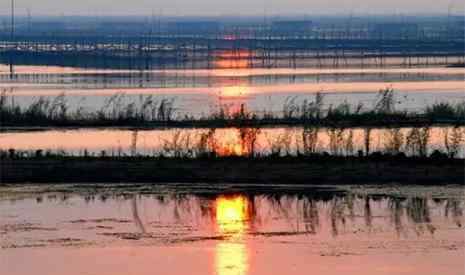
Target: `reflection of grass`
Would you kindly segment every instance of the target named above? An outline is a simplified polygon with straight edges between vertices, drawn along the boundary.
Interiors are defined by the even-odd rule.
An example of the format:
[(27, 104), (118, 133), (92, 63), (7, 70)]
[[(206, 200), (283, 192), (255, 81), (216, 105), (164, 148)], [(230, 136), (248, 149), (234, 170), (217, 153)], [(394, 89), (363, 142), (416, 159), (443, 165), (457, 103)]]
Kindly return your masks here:
[(243, 126), (285, 125), (330, 126), (385, 126), (447, 124), (465, 125), (465, 102), (455, 104), (447, 103), (439, 103), (426, 107), (424, 112), (417, 112), (395, 111), (396, 98), (392, 89), (380, 90), (377, 102), (371, 110), (360, 104), (354, 107), (345, 102), (336, 106), (324, 107), (324, 96), (318, 92), (314, 100), (300, 100), (296, 97), (291, 97), (286, 100), (279, 115), (269, 111), (260, 113), (250, 112), (244, 104), (237, 111), (232, 111), (226, 106), (220, 106), (218, 110), (206, 116), (198, 117), (176, 113), (174, 105), (174, 99), (157, 99), (151, 95), (147, 96), (140, 96), (138, 100), (132, 102), (123, 94), (117, 94), (109, 98), (99, 110), (93, 111), (87, 111), (81, 106), (72, 112), (65, 96), (61, 95), (51, 99), (41, 97), (26, 107), (21, 107), (14, 103), (14, 97), (8, 97), (4, 91), (0, 97), (0, 126), (81, 126), (85, 127), (114, 126), (151, 127), (220, 127)]
[[(401, 236), (408, 238), (411, 233), (421, 235), (435, 233), (436, 229), (452, 226), (460, 228), (463, 222), (463, 188), (459, 186), (424, 186), (412, 185), (392, 188), (388, 185), (348, 186), (272, 185), (230, 185), (217, 185), (185, 184), (182, 188), (178, 185), (157, 185), (141, 184), (78, 184), (34, 185), (35, 192), (29, 192), (28, 185), (18, 185), (0, 188), (0, 193), (11, 193), (3, 197), (3, 201), (31, 200), (36, 199), (38, 204), (45, 202), (56, 204), (56, 194), (64, 194), (62, 203), (75, 202), (77, 198), (102, 205), (113, 202), (128, 202), (132, 200), (135, 209), (145, 204), (146, 200), (154, 201), (168, 215), (177, 221), (168, 228), (162, 221), (147, 223), (152, 229), (169, 228), (175, 231), (186, 230), (195, 235), (185, 235), (174, 232), (167, 234), (148, 232), (135, 232), (113, 231), (119, 227), (133, 222), (132, 220), (103, 217), (96, 219), (81, 219), (65, 221), (71, 226), (90, 229), (106, 229), (98, 235), (129, 240), (154, 239), (163, 239), (172, 243), (182, 243), (208, 241), (212, 240), (233, 243), (241, 242), (241, 236), (249, 235), (263, 237), (282, 237), (331, 232), (335, 234), (354, 232), (361, 233), (360, 228), (368, 231), (382, 226), (384, 233), (394, 230)], [(0, 226), (0, 233), (12, 233), (36, 231), (53, 231), (57, 228), (47, 228), (25, 221)], [(232, 228), (228, 226), (228, 230), (197, 237), (189, 221), (204, 225), (214, 221), (219, 227), (232, 222)], [(267, 222), (267, 217), (278, 217), (283, 227), (263, 227), (262, 224)], [(78, 241), (76, 238), (52, 239), (49, 243), (58, 244)], [(244, 223), (240, 228), (236, 228), (235, 222)], [(233, 239), (230, 233), (238, 233)], [(229, 201), (222, 205), (224, 199)], [(356, 189), (363, 190), (362, 194)], [(137, 203), (133, 202), (137, 196)]]

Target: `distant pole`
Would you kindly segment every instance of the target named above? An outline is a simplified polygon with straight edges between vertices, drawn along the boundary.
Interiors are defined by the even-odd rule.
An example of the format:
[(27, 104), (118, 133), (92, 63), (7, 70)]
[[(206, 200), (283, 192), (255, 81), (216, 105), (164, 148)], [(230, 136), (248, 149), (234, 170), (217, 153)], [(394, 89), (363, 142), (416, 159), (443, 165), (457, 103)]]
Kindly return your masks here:
[(28, 7), (27, 12), (27, 30), (28, 34), (31, 34), (31, 22), (32, 18), (31, 13), (31, 11)]
[(14, 0), (11, 0), (11, 37), (15, 36), (14, 35), (14, 11), (15, 13), (14, 8)]
[[(13, 45), (15, 45), (14, 41), (13, 43), (14, 37), (14, 33), (15, 29), (14, 26), (15, 22), (14, 13), (14, 0), (11, 0), (11, 27), (10, 40)], [(10, 78), (13, 78), (14, 74), (13, 57), (13, 50), (11, 50), (10, 53)]]

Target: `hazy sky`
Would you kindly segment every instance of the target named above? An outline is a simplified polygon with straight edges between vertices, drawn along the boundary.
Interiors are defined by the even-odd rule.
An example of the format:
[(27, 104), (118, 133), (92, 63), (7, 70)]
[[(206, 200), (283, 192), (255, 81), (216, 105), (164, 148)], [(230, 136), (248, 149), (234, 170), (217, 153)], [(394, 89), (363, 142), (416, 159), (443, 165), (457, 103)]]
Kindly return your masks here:
[[(148, 15), (153, 11), (157, 14), (162, 10), (164, 15), (223, 15), (227, 14), (242, 15), (262, 15), (266, 9), (266, 14), (322, 14), (339, 13), (348, 14), (352, 12), (356, 14), (371, 13), (405, 14), (410, 13), (446, 13), (450, 4), (454, 13), (463, 14), (465, 0), (15, 0), (17, 8), (19, 14), (25, 14), (28, 8), (32, 14), (51, 15), (71, 14), (88, 15), (117, 15), (121, 14)], [(9, 0), (0, 0), (0, 15), (9, 13)]]

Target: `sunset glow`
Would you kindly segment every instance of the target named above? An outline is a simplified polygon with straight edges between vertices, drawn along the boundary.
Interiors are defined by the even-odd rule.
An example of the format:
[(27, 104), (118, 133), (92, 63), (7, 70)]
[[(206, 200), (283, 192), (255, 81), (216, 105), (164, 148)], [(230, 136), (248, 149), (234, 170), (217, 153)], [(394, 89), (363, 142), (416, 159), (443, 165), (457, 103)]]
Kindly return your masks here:
[(139, 275), (167, 274), (172, 275), (412, 275), (465, 274), (465, 202), (463, 181), (465, 157), (465, 32), (465, 0), (360, 1), (327, 0), (225, 1), (135, 1), (2, 0), (0, 34), (0, 275), (80, 275), (84, 274)]

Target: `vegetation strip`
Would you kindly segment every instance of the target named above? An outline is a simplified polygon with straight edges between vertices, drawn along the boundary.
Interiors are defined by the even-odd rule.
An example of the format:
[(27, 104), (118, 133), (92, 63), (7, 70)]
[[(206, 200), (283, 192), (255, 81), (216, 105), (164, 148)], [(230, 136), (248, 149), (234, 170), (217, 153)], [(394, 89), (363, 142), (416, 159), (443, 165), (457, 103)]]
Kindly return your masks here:
[(359, 184), (392, 183), (438, 184), (447, 183), (464, 184), (464, 159), (453, 159), (435, 156), (429, 157), (411, 157), (380, 155), (374, 154), (368, 157), (342, 157), (323, 155), (292, 157), (241, 157), (195, 158), (133, 157), (40, 157), (30, 158), (2, 159), (0, 179), (0, 184), (15, 183), (70, 183), (74, 182), (89, 183), (109, 183), (130, 182), (153, 183), (217, 183), (221, 182), (242, 183), (274, 183), (319, 184)]
[(191, 128), (200, 127), (204, 128), (241, 127), (255, 127), (293, 125), (313, 125), (343, 127), (370, 126), (430, 126), (434, 124), (449, 125), (465, 125), (465, 101), (456, 104), (446, 103), (439, 103), (426, 107), (423, 112), (415, 113), (395, 110), (396, 99), (393, 89), (387, 88), (379, 92), (378, 100), (372, 109), (367, 108), (362, 104), (352, 106), (345, 102), (335, 106), (325, 107), (323, 94), (317, 93), (314, 100), (300, 100), (296, 97), (289, 97), (285, 102), (279, 115), (271, 111), (256, 112), (248, 111), (245, 105), (241, 105), (240, 109), (233, 112), (226, 106), (219, 106), (218, 110), (206, 116), (197, 117), (177, 113), (174, 104), (174, 99), (163, 98), (158, 100), (151, 95), (139, 97), (138, 101), (127, 103), (127, 99), (124, 94), (117, 94), (109, 98), (100, 110), (92, 111), (85, 110), (82, 106), (78, 106), (76, 110), (70, 112), (70, 107), (64, 94), (51, 99), (41, 97), (26, 107), (22, 107), (16, 104), (13, 97), (9, 97), (4, 90), (0, 97), (0, 127), (4, 130), (10, 127), (126, 127), (145, 128), (182, 127)]

